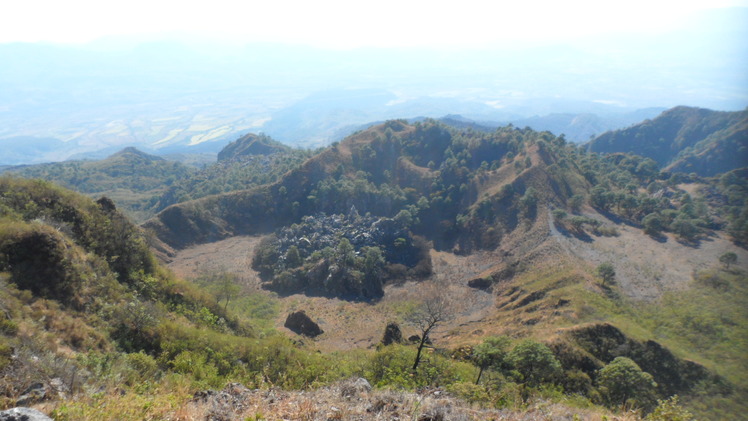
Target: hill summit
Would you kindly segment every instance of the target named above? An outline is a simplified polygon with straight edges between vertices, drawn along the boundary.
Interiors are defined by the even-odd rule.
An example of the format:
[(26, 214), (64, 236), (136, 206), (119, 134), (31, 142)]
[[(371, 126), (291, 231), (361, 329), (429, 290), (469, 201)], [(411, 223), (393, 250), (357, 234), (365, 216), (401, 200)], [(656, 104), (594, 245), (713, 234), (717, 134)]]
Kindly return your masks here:
[(122, 158), (130, 160), (134, 160), (136, 159), (150, 161), (164, 161), (164, 158), (154, 155), (149, 154), (139, 150), (135, 147), (131, 146), (125, 148), (120, 151), (113, 154), (106, 158), (107, 159), (113, 160), (118, 158)]
[(218, 160), (222, 161), (239, 158), (243, 156), (264, 155), (270, 155), (279, 152), (287, 151), (291, 148), (279, 142), (278, 142), (267, 136), (262, 134), (257, 135), (250, 133), (230, 143), (218, 153)]

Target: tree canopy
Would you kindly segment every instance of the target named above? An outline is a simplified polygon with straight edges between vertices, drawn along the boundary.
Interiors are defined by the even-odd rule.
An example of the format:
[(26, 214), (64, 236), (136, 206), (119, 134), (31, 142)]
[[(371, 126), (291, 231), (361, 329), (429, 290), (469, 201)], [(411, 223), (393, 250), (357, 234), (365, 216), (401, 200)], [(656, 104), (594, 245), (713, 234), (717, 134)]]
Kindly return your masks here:
[(601, 392), (609, 406), (614, 406), (628, 404), (632, 404), (635, 406), (647, 406), (651, 404), (654, 397), (654, 389), (656, 384), (650, 374), (642, 371), (640, 367), (631, 359), (624, 357), (617, 357), (611, 363), (600, 369), (597, 381)]

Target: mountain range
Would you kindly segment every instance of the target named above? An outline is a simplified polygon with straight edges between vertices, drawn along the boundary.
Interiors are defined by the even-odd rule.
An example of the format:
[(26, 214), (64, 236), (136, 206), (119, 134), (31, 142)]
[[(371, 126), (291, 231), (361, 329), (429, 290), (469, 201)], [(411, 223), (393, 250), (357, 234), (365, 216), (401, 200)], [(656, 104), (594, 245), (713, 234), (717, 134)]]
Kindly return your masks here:
[[(145, 43), (104, 41), (74, 46), (17, 43), (0, 45), (0, 130), (1, 164), (28, 164), (84, 157), (105, 149), (108, 155), (128, 145), (152, 153), (217, 152), (228, 142), (249, 132), (261, 132), (292, 146), (319, 147), (352, 133), (345, 128), (396, 118), (438, 117), (455, 113), (477, 121), (492, 121), (566, 134), (568, 140), (585, 141), (593, 134), (635, 123), (627, 116), (642, 109), (690, 104), (729, 111), (745, 108), (745, 44), (732, 41), (745, 39), (746, 8), (725, 8), (701, 14), (686, 26), (637, 38), (618, 36), (578, 40), (572, 45), (432, 50), (423, 48), (330, 50), (288, 45), (258, 44), (224, 46), (181, 40), (164, 40)], [(532, 121), (538, 116), (551, 121), (536, 127)]]

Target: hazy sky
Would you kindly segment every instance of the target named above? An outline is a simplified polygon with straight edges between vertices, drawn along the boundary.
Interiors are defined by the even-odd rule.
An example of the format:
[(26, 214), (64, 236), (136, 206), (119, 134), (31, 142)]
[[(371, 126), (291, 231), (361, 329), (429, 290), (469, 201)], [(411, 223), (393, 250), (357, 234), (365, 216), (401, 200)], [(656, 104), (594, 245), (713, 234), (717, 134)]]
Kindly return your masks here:
[(506, 46), (518, 41), (533, 43), (567, 40), (582, 36), (609, 33), (643, 33), (665, 31), (683, 23), (688, 16), (708, 8), (736, 6), (748, 6), (748, 0), (685, 0), (671, 1), (643, 0), (611, 1), (589, 0), (544, 1), (536, 0), (495, 2), (484, 0), (441, 1), (437, 0), (383, 0), (365, 3), (347, 0), (271, 0), (242, 2), (234, 0), (189, 1), (181, 0), (134, 0), (113, 2), (97, 0), (24, 0), (6, 2), (0, 9), (0, 43), (21, 41), (36, 42), (82, 43), (105, 37), (136, 36), (144, 40), (155, 36), (190, 34), (239, 42), (275, 42), (310, 45), (328, 48), (415, 46), (433, 46), (484, 47), (496, 45)]

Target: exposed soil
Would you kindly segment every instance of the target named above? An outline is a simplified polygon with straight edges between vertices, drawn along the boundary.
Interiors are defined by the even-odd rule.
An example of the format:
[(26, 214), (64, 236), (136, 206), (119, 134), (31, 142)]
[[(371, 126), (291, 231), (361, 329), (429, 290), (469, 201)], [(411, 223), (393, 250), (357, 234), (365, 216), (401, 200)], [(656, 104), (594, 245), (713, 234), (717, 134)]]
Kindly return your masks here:
[[(531, 229), (504, 239), (501, 248), (491, 252), (479, 252), (466, 256), (432, 250), (433, 274), (429, 279), (386, 285), (383, 299), (370, 302), (352, 302), (335, 298), (308, 296), (301, 294), (280, 297), (280, 310), (275, 321), (276, 329), (324, 351), (374, 347), (381, 341), (387, 322), (399, 322), (404, 338), (420, 332), (404, 321), (405, 314), (430, 291), (437, 290), (449, 297), (453, 318), (439, 326), (432, 334), (432, 339), (444, 346), (453, 346), (476, 341), (486, 335), (505, 333), (506, 326), (497, 319), (496, 297), (491, 289), (483, 290), (469, 287), (468, 282), (474, 279), (489, 276), (507, 263), (507, 259), (520, 259), (529, 264), (542, 262), (547, 265), (572, 259), (592, 269), (603, 262), (611, 262), (616, 270), (616, 283), (621, 292), (633, 299), (652, 300), (669, 291), (687, 288), (695, 271), (719, 266), (718, 257), (726, 251), (734, 251), (738, 256), (738, 267), (748, 270), (748, 253), (720, 236), (711, 237), (695, 245), (682, 244), (670, 234), (659, 240), (649, 237), (639, 228), (615, 223), (589, 209), (586, 215), (617, 227), (619, 235), (615, 237), (591, 236), (579, 238), (557, 229), (550, 216), (540, 215)], [(168, 266), (181, 277), (194, 278), (209, 271), (227, 271), (236, 274), (249, 291), (267, 294), (269, 300), (278, 296), (261, 289), (259, 275), (250, 268), (252, 255), (261, 238), (257, 236), (242, 236), (192, 247), (178, 252)], [(302, 309), (326, 332), (314, 339), (300, 336), (282, 326), (288, 314)]]
[[(283, 326), (287, 315), (294, 311), (303, 310), (326, 332), (314, 339), (315, 346), (326, 351), (373, 347), (381, 341), (387, 322), (399, 321), (405, 337), (418, 333), (415, 328), (403, 322), (403, 317), (412, 304), (422, 299), (425, 285), (446, 292), (454, 312), (454, 318), (436, 330), (432, 335), (433, 339), (442, 341), (476, 332), (476, 336), (484, 333), (477, 326), (490, 315), (494, 305), (494, 297), (491, 292), (468, 287), (466, 283), (480, 275), (498, 261), (499, 257), (489, 253), (479, 253), (466, 257), (444, 252), (432, 251), (434, 276), (422, 281), (411, 281), (385, 286), (385, 296), (380, 301), (366, 302), (353, 302), (334, 298), (309, 296), (296, 294), (280, 298), (280, 311), (275, 321), (275, 328), (303, 341), (311, 340), (297, 335)], [(268, 298), (277, 297), (274, 293), (260, 289), (259, 275), (251, 268), (251, 255), (262, 237), (244, 236), (196, 246), (179, 251), (168, 265), (177, 275), (190, 279), (212, 271), (226, 271), (237, 274), (248, 290), (267, 294)]]
[(661, 239), (654, 239), (638, 228), (623, 224), (617, 224), (590, 210), (586, 215), (615, 226), (620, 235), (613, 237), (596, 236), (592, 235), (588, 238), (580, 238), (558, 230), (550, 217), (548, 221), (553, 238), (570, 253), (588, 264), (593, 268), (604, 262), (611, 262), (615, 269), (616, 275), (615, 280), (620, 290), (632, 299), (651, 300), (658, 298), (665, 292), (687, 288), (695, 273), (702, 270), (721, 266), (717, 258), (725, 252), (732, 251), (738, 255), (738, 267), (748, 270), (748, 251), (736, 246), (720, 235), (715, 235), (692, 245), (679, 242), (675, 235), (668, 233), (663, 235)]
[(260, 281), (256, 272), (251, 269), (252, 254), (262, 238), (261, 236), (237, 236), (216, 242), (203, 244), (177, 251), (175, 255), (167, 265), (178, 277), (193, 279), (208, 273), (226, 271), (236, 274), (248, 287), (257, 287)]

